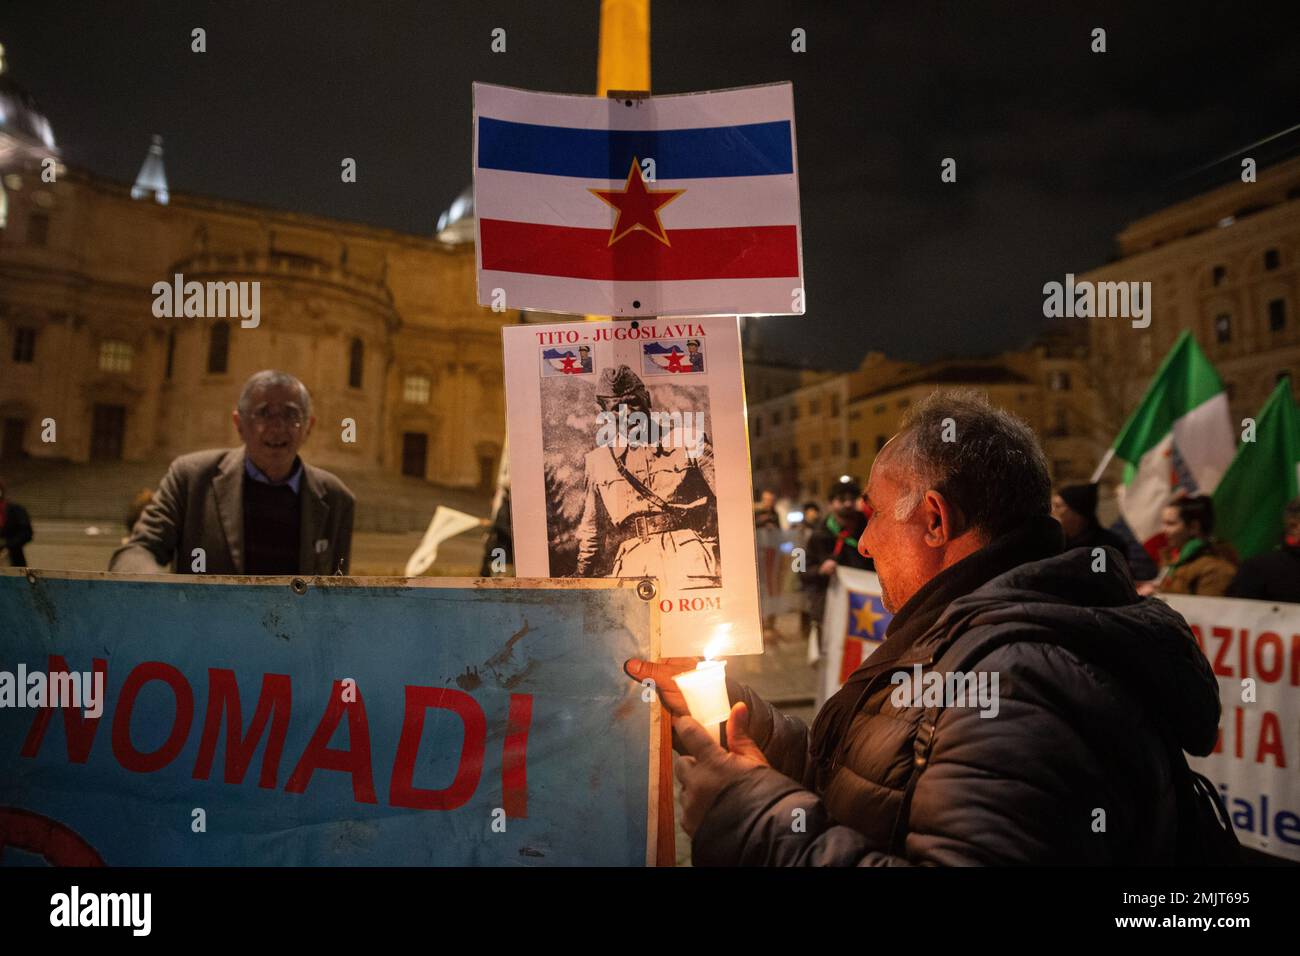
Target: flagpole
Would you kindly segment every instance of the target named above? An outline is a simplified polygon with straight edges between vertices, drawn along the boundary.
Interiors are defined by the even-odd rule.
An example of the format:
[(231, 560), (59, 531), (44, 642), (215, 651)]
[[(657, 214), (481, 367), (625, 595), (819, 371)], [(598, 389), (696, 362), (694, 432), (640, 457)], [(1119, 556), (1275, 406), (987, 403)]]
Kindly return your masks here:
[[(609, 96), (615, 91), (630, 97), (648, 96), (650, 91), (650, 0), (601, 0), (597, 76), (597, 96)], [(670, 867), (676, 864), (672, 743), (672, 726), (667, 714), (660, 710), (657, 789), (658, 805), (650, 818), (655, 820), (657, 831), (654, 835), (656, 866)], [(603, 321), (608, 317), (587, 315), (587, 321)]]
[[(650, 94), (650, 37), (649, 0), (602, 0), (601, 4), (598, 42), (597, 95), (613, 98), (642, 98)], [(610, 316), (586, 315), (586, 321), (608, 321)], [(631, 319), (620, 315), (617, 319)]]
[(1114, 456), (1114, 448), (1112, 445), (1107, 451), (1091, 477), (1090, 482), (1094, 484), (1098, 482)]
[(612, 91), (650, 91), (650, 23), (649, 12), (650, 0), (601, 0), (597, 87), (597, 95), (604, 96)]

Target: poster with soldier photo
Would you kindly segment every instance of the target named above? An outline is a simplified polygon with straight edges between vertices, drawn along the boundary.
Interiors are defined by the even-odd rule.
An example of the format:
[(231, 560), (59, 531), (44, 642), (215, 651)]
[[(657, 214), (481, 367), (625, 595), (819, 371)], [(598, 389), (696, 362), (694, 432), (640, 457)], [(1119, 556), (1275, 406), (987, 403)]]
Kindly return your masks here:
[(596, 577), (655, 578), (663, 626), (662, 654), (671, 656), (761, 653), (762, 645), (738, 324), (734, 317), (514, 325), (503, 330), (509, 442), (512, 456), (512, 517), (517, 575), (528, 577)]

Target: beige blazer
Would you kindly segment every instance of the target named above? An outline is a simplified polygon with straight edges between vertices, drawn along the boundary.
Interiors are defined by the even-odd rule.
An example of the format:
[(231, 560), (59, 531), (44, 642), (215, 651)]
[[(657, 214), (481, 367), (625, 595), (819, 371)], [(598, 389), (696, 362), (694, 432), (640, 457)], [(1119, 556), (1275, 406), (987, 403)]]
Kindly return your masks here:
[[(194, 548), (204, 549), (207, 574), (245, 574), (243, 487), (245, 450), (241, 448), (209, 450), (185, 455), (173, 461), (149, 505), (138, 520), (127, 543), (113, 553), (108, 570), (117, 572), (156, 573), (174, 570), (179, 573), (194, 573)], [(302, 510), (298, 573), (314, 575), (348, 574), (354, 511), (354, 495), (335, 475), (304, 463), (298, 498)]]

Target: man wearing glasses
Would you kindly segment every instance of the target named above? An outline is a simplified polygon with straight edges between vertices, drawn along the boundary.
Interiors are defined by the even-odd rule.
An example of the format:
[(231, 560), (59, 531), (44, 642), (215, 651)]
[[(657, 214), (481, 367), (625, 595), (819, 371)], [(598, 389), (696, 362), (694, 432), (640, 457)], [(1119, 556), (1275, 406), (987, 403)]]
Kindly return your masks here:
[(144, 573), (175, 572), (272, 575), (348, 573), (355, 497), (335, 475), (303, 462), (297, 453), (314, 425), (309, 392), (297, 378), (284, 372), (264, 369), (245, 383), (232, 418), (244, 446), (182, 455), (172, 463), (151, 502), (133, 528), (129, 540), (110, 560), (110, 571)]

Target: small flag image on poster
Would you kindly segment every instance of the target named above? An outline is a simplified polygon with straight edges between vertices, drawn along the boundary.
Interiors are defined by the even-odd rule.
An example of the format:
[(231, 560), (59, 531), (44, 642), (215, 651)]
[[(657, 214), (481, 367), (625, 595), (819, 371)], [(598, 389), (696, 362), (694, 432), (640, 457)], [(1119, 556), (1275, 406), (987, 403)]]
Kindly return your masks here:
[(576, 348), (543, 348), (541, 352), (543, 377), (592, 374), (594, 370), (590, 346), (584, 345)]
[(684, 340), (673, 340), (642, 344), (642, 371), (649, 375), (703, 373), (705, 369), (705, 359), (702, 342), (697, 337)]

